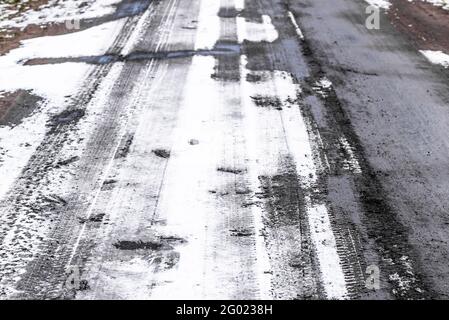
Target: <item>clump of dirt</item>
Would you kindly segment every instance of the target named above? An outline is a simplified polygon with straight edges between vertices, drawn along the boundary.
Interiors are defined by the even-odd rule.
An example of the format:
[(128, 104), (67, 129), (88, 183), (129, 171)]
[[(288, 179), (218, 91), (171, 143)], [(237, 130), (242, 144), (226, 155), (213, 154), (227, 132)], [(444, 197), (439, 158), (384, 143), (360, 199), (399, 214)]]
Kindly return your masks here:
[(0, 125), (6, 125), (15, 126), (20, 124), (22, 120), (30, 116), (35, 110), (43, 99), (33, 94), (29, 91), (25, 90), (18, 90), (18, 91), (7, 93), (2, 97), (0, 97)]
[(241, 174), (247, 171), (243, 169), (234, 168), (230, 167), (219, 167), (218, 166), (217, 171), (227, 173), (237, 174), (235, 175)]
[(104, 213), (100, 213), (95, 215), (94, 215), (86, 219), (87, 218), (78, 218), (78, 219), (80, 223), (93, 222), (102, 222), (105, 215)]
[(53, 194), (50, 195), (44, 196), (43, 195), (42, 199), (48, 202), (55, 204), (66, 205), (67, 203), (67, 201), (61, 197), (57, 195)]
[(74, 156), (65, 160), (62, 160), (57, 163), (57, 166), (66, 166), (79, 160), (79, 157), (78, 156)]
[(255, 83), (260, 82), (263, 80), (262, 76), (256, 74), (248, 73), (246, 76), (246, 81), (251, 83)]
[(90, 288), (89, 284), (87, 280), (81, 280), (79, 284), (79, 290), (82, 291), (89, 290)]
[(246, 237), (254, 235), (254, 232), (251, 231), (246, 229), (233, 229), (231, 230), (230, 231), (232, 236), (241, 237)]
[(157, 156), (161, 158), (168, 159), (170, 156), (170, 151), (163, 149), (155, 149), (151, 151)]
[(65, 125), (78, 122), (85, 114), (85, 110), (81, 109), (74, 109), (72, 110), (66, 110), (54, 116), (50, 121), (50, 125), (53, 126)]
[(238, 16), (240, 12), (233, 7), (221, 7), (218, 13), (218, 16), (221, 18), (234, 18)]
[(155, 239), (150, 240), (146, 241), (139, 240), (135, 241), (129, 240), (122, 240), (117, 242), (112, 245), (119, 250), (149, 250), (153, 251), (168, 250), (174, 250), (172, 245), (176, 245), (183, 244), (187, 242), (185, 239), (179, 237), (173, 236), (160, 236)]
[(180, 237), (174, 236), (160, 236), (159, 238), (162, 242), (175, 243), (182, 244), (187, 242), (186, 240)]
[(112, 190), (117, 182), (117, 180), (113, 179), (108, 179), (104, 181), (101, 188), (102, 191), (108, 190)]
[(164, 244), (160, 242), (156, 242), (148, 241), (150, 242), (138, 241), (130, 241), (122, 240), (124, 241), (119, 241), (113, 244), (114, 247), (120, 250), (137, 250), (141, 249), (148, 250), (160, 250), (163, 248)]
[(195, 139), (190, 139), (189, 142), (190, 145), (198, 145), (199, 144), (199, 140)]
[(115, 156), (115, 159), (124, 158), (128, 155), (129, 151), (134, 139), (134, 135), (130, 134), (127, 134), (123, 139), (121, 144)]
[(279, 110), (283, 110), (281, 101), (278, 97), (270, 96), (258, 95), (256, 96), (251, 96), (251, 98), (258, 107)]
[(104, 213), (100, 213), (100, 214), (95, 215), (89, 218), (89, 221), (92, 222), (101, 222), (103, 219), (105, 215)]

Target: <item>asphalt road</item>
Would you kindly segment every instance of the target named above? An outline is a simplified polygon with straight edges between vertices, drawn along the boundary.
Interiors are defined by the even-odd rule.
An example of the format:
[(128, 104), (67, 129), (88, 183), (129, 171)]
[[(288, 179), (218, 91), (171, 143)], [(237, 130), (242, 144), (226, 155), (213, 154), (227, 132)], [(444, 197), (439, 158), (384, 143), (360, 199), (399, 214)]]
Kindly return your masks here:
[(449, 109), (448, 70), (432, 64), (421, 55), (411, 39), (390, 24), (390, 17), (382, 12), (379, 31), (365, 28), (367, 2), (352, 0), (182, 0), (152, 1), (141, 14), (127, 16), (111, 47), (101, 56), (61, 57), (34, 57), (28, 65), (75, 63), (92, 65), (78, 93), (68, 99), (64, 111), (50, 118), (45, 136), (0, 202), (0, 298), (7, 299), (398, 299), (449, 298), (449, 240), (447, 211), (449, 203)]

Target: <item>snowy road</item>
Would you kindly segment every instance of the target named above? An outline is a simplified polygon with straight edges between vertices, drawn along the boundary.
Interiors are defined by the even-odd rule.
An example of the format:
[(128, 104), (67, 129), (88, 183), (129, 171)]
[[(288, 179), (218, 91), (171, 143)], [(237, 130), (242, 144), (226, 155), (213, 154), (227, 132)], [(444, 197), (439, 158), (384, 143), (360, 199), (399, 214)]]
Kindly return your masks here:
[[(367, 2), (354, 0), (190, 0), (134, 1), (121, 1), (116, 11), (101, 6), (99, 17), (79, 15), (89, 26), (75, 32), (23, 40), (18, 48), (8, 48), (0, 59), (0, 299), (388, 299), (449, 297), (448, 241), (449, 169), (449, 94), (448, 69), (431, 63), (390, 22), (383, 8), (380, 31), (365, 28)], [(371, 278), (375, 280), (379, 270), (379, 287), (372, 288)], [(11, 102), (3, 111), (1, 97)]]

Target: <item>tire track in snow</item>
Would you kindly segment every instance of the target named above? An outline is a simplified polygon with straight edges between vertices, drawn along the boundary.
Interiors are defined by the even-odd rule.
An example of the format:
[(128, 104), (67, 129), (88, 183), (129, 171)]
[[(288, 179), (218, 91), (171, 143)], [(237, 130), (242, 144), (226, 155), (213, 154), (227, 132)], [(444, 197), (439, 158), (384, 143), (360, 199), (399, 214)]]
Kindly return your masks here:
[[(70, 205), (66, 207), (52, 208), (50, 212), (52, 219), (57, 220), (49, 230), (30, 230), (30, 228), (24, 228), (23, 224), (34, 223), (32, 216), (23, 222), (12, 222), (21, 225), (26, 237), (30, 237), (29, 241), (40, 243), (38, 250), (31, 253), (28, 258), (16, 259), (13, 264), (10, 260), (3, 260), (9, 267), (13, 266), (20, 271), (26, 268), (26, 273), (19, 277), (13, 277), (9, 275), (2, 280), (3, 287), (14, 292), (13, 286), (18, 282), (18, 295), (22, 297), (53, 297), (59, 294), (65, 279), (65, 264), (70, 255), (68, 248), (77, 237), (72, 237), (80, 225), (76, 212), (82, 212), (84, 205), (90, 201), (91, 188), (95, 188), (96, 182), (95, 180), (101, 170), (103, 156), (98, 156), (95, 161), (96, 165), (92, 166), (92, 161), (84, 164), (90, 170), (83, 170), (76, 178), (86, 176), (83, 182), (77, 186), (83, 189), (63, 200)], [(73, 142), (80, 137), (74, 130), (74, 125), (66, 127), (58, 125), (49, 133), (29, 164), (24, 176), (19, 181), (25, 181), (25, 188), (30, 185), (35, 189), (59, 190), (55, 192), (67, 192), (67, 184), (60, 185), (57, 181), (49, 180), (44, 176), (56, 170), (55, 164), (64, 148), (77, 148), (77, 144)], [(66, 112), (72, 112), (87, 105), (95, 94), (99, 86), (105, 86), (104, 90), (108, 91), (108, 84), (115, 82), (114, 78), (121, 65), (109, 66), (105, 65), (94, 69), (93, 73), (80, 93), (69, 106)], [(128, 19), (122, 31), (109, 51), (120, 51), (127, 39), (139, 17)], [(100, 153), (109, 147), (108, 141), (116, 136), (116, 128), (106, 126), (106, 130), (97, 129), (96, 136), (97, 143), (106, 142), (100, 148), (96, 147), (96, 152)], [(1, 248), (4, 255), (18, 251), (17, 244), (13, 241), (9, 245), (3, 241)], [(17, 209), (10, 208), (9, 211), (22, 210), (24, 204), (19, 197), (16, 201), (8, 201), (10, 207), (14, 205)], [(18, 183), (14, 193), (22, 193), (16, 189), (24, 186)], [(111, 112), (110, 119), (121, 114)], [(111, 79), (103, 81), (108, 74)], [(16, 233), (15, 238), (24, 236)], [(70, 177), (67, 182), (76, 181)], [(88, 131), (80, 134), (92, 133)], [(109, 151), (105, 151), (106, 158)], [(83, 143), (78, 148), (83, 148)], [(49, 212), (41, 212), (45, 215)]]

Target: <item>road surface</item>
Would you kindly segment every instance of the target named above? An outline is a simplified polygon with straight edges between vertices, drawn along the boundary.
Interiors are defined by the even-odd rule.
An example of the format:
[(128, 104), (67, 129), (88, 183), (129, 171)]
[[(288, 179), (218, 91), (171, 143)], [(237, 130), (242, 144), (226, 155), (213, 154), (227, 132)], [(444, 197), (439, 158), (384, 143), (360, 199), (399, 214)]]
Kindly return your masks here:
[[(12, 129), (1, 131), (0, 170), (4, 178), (0, 192), (0, 297), (4, 299), (408, 299), (449, 298), (449, 219), (447, 213), (449, 206), (449, 86), (447, 69), (429, 62), (406, 35), (393, 26), (382, 8), (379, 31), (365, 28), (367, 2), (352, 0), (177, 0), (155, 1), (123, 1), (137, 10), (131, 14), (118, 14), (73, 34), (56, 36), (52, 47), (40, 56), (42, 48), (25, 51), (20, 70), (37, 70), (39, 88), (54, 88), (84, 69), (82, 81), (71, 94), (55, 91), (57, 108), (28, 91), (20, 92), (2, 121)], [(101, 40), (104, 45), (99, 51), (88, 49)], [(96, 36), (102, 29), (108, 32), (107, 40)], [(47, 70), (70, 70), (60, 75)], [(20, 106), (40, 105), (31, 111)]]

